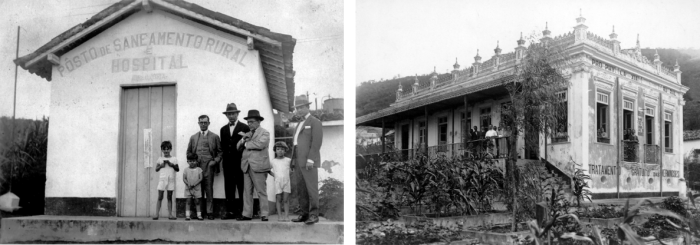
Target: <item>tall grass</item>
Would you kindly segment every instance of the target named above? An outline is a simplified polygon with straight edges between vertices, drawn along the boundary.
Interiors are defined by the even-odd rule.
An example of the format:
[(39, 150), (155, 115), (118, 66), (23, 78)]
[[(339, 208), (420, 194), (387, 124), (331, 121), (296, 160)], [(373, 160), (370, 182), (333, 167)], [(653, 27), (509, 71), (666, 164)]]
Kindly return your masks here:
[(2, 117), (0, 120), (0, 141), (0, 194), (3, 194), (11, 190), (15, 194), (20, 197), (20, 210), (15, 211), (14, 215), (35, 215), (44, 213), (44, 195), (46, 176), (47, 142), (49, 121), (47, 117), (40, 120), (16, 119), (14, 141), (12, 138), (12, 118)]

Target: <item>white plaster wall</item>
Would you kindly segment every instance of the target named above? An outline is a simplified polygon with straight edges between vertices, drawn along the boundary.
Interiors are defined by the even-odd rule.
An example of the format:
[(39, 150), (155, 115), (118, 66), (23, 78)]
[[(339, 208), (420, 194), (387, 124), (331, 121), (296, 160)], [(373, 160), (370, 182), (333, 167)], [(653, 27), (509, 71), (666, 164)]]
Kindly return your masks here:
[(343, 175), (344, 171), (344, 145), (343, 141), (344, 137), (343, 130), (343, 120), (338, 121), (331, 121), (323, 122), (323, 140), (320, 152), (321, 152), (321, 162), (331, 161), (339, 163), (331, 168), (332, 173), (327, 172), (324, 168), (319, 168), (318, 173), (319, 182), (330, 177), (343, 181), (344, 181)]
[[(101, 47), (112, 44), (114, 39), (128, 37), (133, 34), (156, 32), (168, 32), (189, 33), (224, 41), (232, 45), (234, 50), (240, 50), (247, 55), (238, 62), (213, 53), (190, 47), (154, 45), (151, 50), (152, 54), (147, 54), (147, 47), (137, 47), (112, 53), (93, 60), (70, 72), (54, 67), (50, 108), (52, 116), (52, 123), (49, 133), (47, 169), (46, 197), (116, 197), (118, 189), (118, 145), (120, 114), (120, 93), (124, 84), (144, 84), (162, 82), (175, 82), (177, 91), (176, 121), (176, 136), (173, 152), (182, 168), (186, 167), (185, 153), (189, 137), (198, 131), (197, 117), (202, 114), (209, 114), (211, 121), (210, 130), (218, 135), (220, 127), (227, 123), (226, 117), (221, 114), (227, 103), (235, 102), (241, 111), (240, 121), (250, 109), (258, 109), (266, 119), (261, 126), (269, 131), (274, 138), (272, 109), (257, 50), (247, 50), (244, 40), (157, 10), (149, 14), (142, 12), (133, 15), (62, 56), (61, 61), (78, 55), (91, 47)], [(112, 59), (147, 57), (151, 55), (161, 56), (182, 55), (185, 68), (147, 71), (112, 72)], [(223, 173), (215, 178), (215, 197), (223, 199)], [(177, 197), (183, 197), (181, 171), (177, 176)], [(136, 76), (157, 75), (151, 79), (135, 80)]]

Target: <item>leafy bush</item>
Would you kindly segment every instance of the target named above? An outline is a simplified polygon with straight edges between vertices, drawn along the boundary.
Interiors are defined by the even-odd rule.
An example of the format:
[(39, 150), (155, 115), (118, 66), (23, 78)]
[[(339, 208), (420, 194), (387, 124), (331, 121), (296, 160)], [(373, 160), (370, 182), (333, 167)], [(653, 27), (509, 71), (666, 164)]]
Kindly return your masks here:
[(574, 162), (574, 166), (576, 166), (575, 171), (572, 177), (573, 183), (572, 193), (576, 201), (577, 207), (581, 207), (580, 206), (581, 201), (585, 201), (586, 199), (590, 202), (592, 202), (591, 197), (591, 192), (587, 189), (589, 188), (587, 180), (591, 179), (589, 175), (585, 174), (583, 169), (579, 168), (582, 165)]
[(465, 238), (461, 233), (463, 226), (461, 223), (454, 227), (445, 227), (439, 226), (428, 220), (418, 220), (420, 221), (405, 225), (397, 223), (391, 222), (372, 223), (368, 224), (364, 223), (357, 223), (356, 232), (357, 244), (425, 244), (439, 242), (443, 242), (447, 243), (454, 241), (461, 240)]
[(618, 209), (616, 205), (598, 204), (598, 207), (586, 208), (580, 208), (577, 212), (578, 217), (583, 218), (599, 218), (604, 219), (624, 217), (624, 212)]
[(383, 220), (388, 215), (393, 216), (393, 209), (399, 206), (409, 206), (419, 215), (425, 212), (435, 216), (445, 216), (471, 214), (491, 211), (494, 199), (500, 194), (500, 187), (503, 180), (502, 174), (493, 160), (485, 157), (466, 160), (443, 157), (430, 158), (417, 151), (412, 158), (405, 160), (407, 156), (401, 156), (394, 153), (383, 154), (379, 157), (382, 161), (368, 161), (363, 169), (358, 171), (358, 188), (362, 188), (364, 193), (358, 192), (358, 200), (362, 199), (358, 206), (358, 217), (381, 216)]
[(319, 190), (319, 213), (324, 217), (328, 219), (342, 221), (344, 216), (343, 215), (344, 212), (343, 203), (344, 198), (343, 193), (344, 193), (343, 182), (333, 178), (329, 178), (321, 181), (322, 185)]
[(688, 212), (683, 201), (679, 198), (676, 196), (672, 196), (665, 198), (662, 203), (663, 207), (664, 208), (675, 213), (684, 217), (688, 217)]
[[(545, 168), (545, 164), (540, 162), (528, 164), (521, 168), (517, 177), (520, 184), (515, 194), (511, 188), (505, 188), (505, 196), (510, 197), (515, 196), (518, 201), (518, 204), (516, 212), (516, 222), (521, 222), (534, 219), (536, 214), (535, 212), (537, 204), (545, 200), (546, 196), (550, 193), (552, 186), (550, 183), (554, 180)], [(505, 198), (504, 201), (509, 211), (513, 210), (513, 198)]]

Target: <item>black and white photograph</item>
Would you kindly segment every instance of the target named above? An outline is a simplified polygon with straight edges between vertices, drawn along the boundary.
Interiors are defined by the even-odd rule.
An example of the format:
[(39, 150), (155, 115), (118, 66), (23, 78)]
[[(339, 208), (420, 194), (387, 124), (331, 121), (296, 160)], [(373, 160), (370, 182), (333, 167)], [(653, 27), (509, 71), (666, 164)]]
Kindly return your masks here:
[(700, 43), (700, 3), (693, 1), (377, 1), (357, 0), (356, 5), (356, 182), (356, 243), (364, 244), (694, 244), (700, 241), (700, 210), (695, 205), (700, 177), (697, 171), (700, 161)]
[(338, 244), (344, 242), (344, 81), (344, 1), (309, 1), (117, 0), (74, 1), (60, 0), (0, 1), (5, 14), (0, 19), (0, 53), (0, 200), (0, 243), (305, 243)]

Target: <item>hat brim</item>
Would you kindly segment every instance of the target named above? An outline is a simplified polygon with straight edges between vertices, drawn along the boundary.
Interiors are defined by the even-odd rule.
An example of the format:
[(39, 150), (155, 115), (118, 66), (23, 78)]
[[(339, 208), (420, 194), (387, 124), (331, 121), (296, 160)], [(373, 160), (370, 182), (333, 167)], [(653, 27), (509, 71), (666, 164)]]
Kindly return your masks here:
[(297, 105), (294, 105), (293, 108), (297, 108), (298, 107), (313, 104), (310, 102), (306, 103), (300, 104)]
[(227, 111), (223, 112), (223, 114), (230, 113), (238, 113), (241, 111), (239, 110), (230, 110), (232, 111)]
[(252, 116), (248, 117), (244, 117), (244, 120), (249, 120), (247, 119), (255, 118), (259, 120), (259, 121), (263, 121), (264, 119), (263, 117), (257, 116)]

